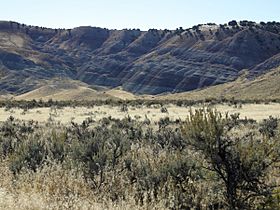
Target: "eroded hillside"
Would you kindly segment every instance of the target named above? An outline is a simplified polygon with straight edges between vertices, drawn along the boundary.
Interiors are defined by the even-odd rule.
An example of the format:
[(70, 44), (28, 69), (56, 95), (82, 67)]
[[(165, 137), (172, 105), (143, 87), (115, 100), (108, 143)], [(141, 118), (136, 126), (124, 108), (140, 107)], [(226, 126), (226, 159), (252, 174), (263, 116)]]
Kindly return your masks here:
[(39, 88), (48, 80), (55, 78), (67, 78), (79, 80), (90, 85), (106, 86), (111, 88), (120, 87), (127, 91), (139, 94), (156, 94), (170, 92), (182, 92), (228, 82), (236, 79), (242, 70), (247, 69), (249, 73), (248, 77), (252, 78), (278, 66), (280, 59), (280, 24), (275, 22), (261, 23), (256, 23), (248, 21), (237, 22), (233, 21), (223, 25), (208, 24), (195, 26), (189, 29), (179, 28), (173, 31), (152, 29), (148, 31), (141, 31), (137, 29), (111, 30), (93, 27), (80, 27), (72, 29), (52, 29), (2, 21), (0, 25), (0, 86), (1, 94), (7, 93), (20, 94)]

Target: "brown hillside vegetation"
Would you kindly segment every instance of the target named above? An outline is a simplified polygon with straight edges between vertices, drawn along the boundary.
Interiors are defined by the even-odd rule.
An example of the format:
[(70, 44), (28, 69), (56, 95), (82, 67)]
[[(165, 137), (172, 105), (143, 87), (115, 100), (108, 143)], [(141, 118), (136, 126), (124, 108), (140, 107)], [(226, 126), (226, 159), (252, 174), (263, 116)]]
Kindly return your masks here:
[(14, 96), (10, 94), (8, 95), (0, 95), (0, 100), (12, 99), (19, 100), (37, 100), (37, 101), (41, 99), (45, 101), (50, 99), (58, 101), (80, 101), (84, 100), (88, 101), (101, 100), (126, 100), (147, 99), (151, 99), (152, 97), (148, 95), (144, 95), (138, 96), (132, 93), (125, 91), (120, 87), (115, 88), (111, 89), (104, 87), (95, 86), (91, 86), (78, 80), (75, 80), (63, 78), (54, 78), (54, 79), (43, 81), (41, 81), (41, 86), (38, 88), (28, 92)]
[(265, 99), (263, 100), (280, 99), (280, 67), (269, 72), (254, 79), (250, 80), (246, 78), (247, 74), (246, 73), (242, 76), (241, 76), (236, 80), (232, 82), (227, 83), (206, 88), (201, 90), (196, 90), (188, 92), (181, 93), (175, 94), (170, 94), (158, 97), (158, 99), (164, 99), (201, 100), (213, 98), (214, 99), (223, 99), (221, 98), (231, 99), (233, 98), (243, 100), (248, 100), (246, 99), (254, 100)]
[(14, 99), (19, 100), (39, 100), (41, 99), (46, 101), (47, 100), (51, 99), (60, 101), (67, 100), (100, 100), (113, 99), (114, 97), (109, 95), (102, 91), (98, 91), (91, 88), (88, 85), (78, 81), (62, 79), (58, 79), (47, 82), (49, 84), (43, 85), (43, 86), (39, 88), (23, 94), (14, 97)]

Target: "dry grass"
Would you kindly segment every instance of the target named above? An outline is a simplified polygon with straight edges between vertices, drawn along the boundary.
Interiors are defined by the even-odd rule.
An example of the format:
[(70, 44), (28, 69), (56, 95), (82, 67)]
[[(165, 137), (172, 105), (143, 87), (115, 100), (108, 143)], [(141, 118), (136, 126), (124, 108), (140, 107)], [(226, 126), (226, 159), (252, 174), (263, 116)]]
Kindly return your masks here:
[(11, 35), (10, 33), (2, 32), (0, 33), (1, 39), (1, 43), (0, 41), (1, 46), (2, 46), (9, 49), (12, 48), (21, 48), (25, 46), (25, 40), (21, 37), (17, 35)]
[(114, 88), (116, 89), (113, 89), (106, 91), (106, 94), (111, 95), (109, 96), (115, 97), (121, 99), (129, 100), (133, 100), (138, 99), (136, 98), (138, 97), (133, 94), (129, 92), (123, 90), (119, 88)]
[(84, 83), (81, 82), (68, 79), (54, 79), (50, 81), (45, 82), (48, 83), (39, 88), (21, 95), (15, 97), (16, 100), (34, 100), (32, 99), (38, 100), (42, 99), (46, 101), (50, 99), (62, 101), (65, 100), (99, 100), (114, 99), (114, 97), (101, 91), (97, 91), (89, 87)]
[[(60, 163), (50, 161), (46, 163), (35, 172), (30, 170), (24, 169), (15, 177), (11, 172), (9, 168), (9, 159), (11, 156), (6, 159), (0, 161), (0, 209), (17, 209), (21, 210), (26, 209), (94, 209), (165, 209), (163, 201), (147, 203), (140, 207), (129, 193), (132, 188), (125, 191), (127, 196), (125, 201), (113, 202), (107, 196), (102, 197), (102, 194), (119, 187), (120, 193), (126, 186), (126, 181), (107, 173), (108, 179), (110, 184), (106, 185), (100, 193), (98, 190), (92, 190), (91, 186), (85, 177), (79, 165), (72, 168), (72, 161)], [(147, 117), (153, 122), (158, 122), (160, 118), (167, 117), (173, 120), (178, 119), (185, 119), (189, 114), (190, 109), (202, 108), (200, 106), (186, 107), (182, 107), (171, 105), (166, 105), (168, 113), (162, 113), (160, 105), (154, 105), (151, 107), (138, 106), (140, 107), (129, 107), (127, 112), (121, 111), (120, 106), (114, 106), (104, 105), (91, 108), (83, 107), (66, 107), (62, 109), (50, 108), (38, 108), (25, 111), (20, 109), (13, 109), (7, 110), (3, 108), (0, 109), (0, 120), (4, 121), (10, 116), (24, 120), (34, 120), (44, 123), (51, 121), (66, 124), (72, 121), (80, 123), (89, 116), (97, 121), (102, 118), (110, 116), (121, 119), (129, 115), (141, 121)], [(242, 118), (248, 117), (259, 121), (270, 116), (280, 116), (280, 104), (246, 104), (239, 108), (222, 104), (212, 106), (223, 113), (233, 113), (240, 112)], [(158, 153), (158, 157), (155, 157), (154, 150), (148, 146), (143, 147), (139, 147), (139, 143), (132, 146), (133, 160), (140, 166), (144, 163), (150, 163), (151, 169), (150, 173), (158, 175), (157, 167), (164, 163), (173, 160), (180, 160), (181, 154), (173, 151), (167, 156), (168, 149)], [(197, 197), (194, 196), (198, 203), (207, 203), (202, 199), (208, 199), (205, 195), (209, 195), (211, 201), (218, 195), (213, 191), (208, 191), (209, 188), (214, 190), (216, 182), (206, 181), (198, 181), (195, 186)], [(57, 126), (56, 129), (64, 127), (56, 124), (44, 127), (44, 135), (40, 135), (42, 139), (47, 139), (48, 134), (53, 132), (52, 126)], [(245, 136), (249, 129), (252, 132), (251, 128), (245, 127), (238, 127), (237, 133), (233, 133), (230, 135), (239, 136)], [(189, 155), (200, 161), (200, 155), (189, 151)], [(111, 184), (113, 176), (117, 185)], [(97, 125), (101, 122), (95, 122)]]
[[(55, 78), (48, 81), (42, 81), (38, 88), (29, 92), (13, 97), (16, 100), (39, 100), (41, 99), (45, 101), (51, 99), (59, 101), (68, 100), (75, 100), (79, 101), (84, 100), (103, 100), (112, 99), (129, 100), (142, 99), (146, 98), (150, 100), (151, 96), (137, 96), (132, 93), (123, 90), (119, 87), (113, 89), (109, 89), (102, 87), (95, 87), (93, 88), (86, 84), (80, 81), (68, 79)], [(0, 100), (5, 100), (6, 96), (0, 96)]]
[(265, 99), (269, 100), (274, 99), (280, 99), (280, 85), (279, 81), (280, 69), (278, 68), (269, 72), (260, 76), (253, 80), (248, 80), (246, 72), (237, 79), (237, 80), (223, 84), (209, 87), (201, 90), (195, 90), (193, 91), (174, 94), (170, 94), (158, 97), (158, 99), (174, 99), (201, 100), (208, 98), (217, 98), (215, 99), (225, 98), (229, 99), (233, 97), (236, 99), (246, 100), (249, 99)]
[[(76, 171), (67, 170), (60, 165), (46, 166), (36, 173), (28, 171), (21, 173), (17, 180), (12, 180), (13, 176), (9, 170), (7, 165), (5, 162), (1, 162), (0, 171), (1, 176), (0, 185), (0, 209), (13, 210), (44, 210), (50, 209), (57, 210), (62, 209), (85, 210), (91, 209), (95, 210), (114, 209), (118, 210), (141, 209), (149, 209), (149, 206), (139, 207), (132, 201), (121, 202), (117, 204), (107, 200), (98, 200), (96, 196), (85, 181), (81, 174)], [(160, 206), (154, 209), (163, 209)]]
[[(91, 117), (95, 120), (99, 120), (105, 117), (111, 116), (117, 119), (122, 119), (128, 115), (133, 118), (140, 120), (140, 121), (145, 120), (146, 117), (152, 121), (156, 122), (160, 120), (160, 118), (168, 117), (172, 120), (180, 119), (183, 120), (189, 115), (190, 108), (191, 109), (201, 108), (201, 106), (185, 107), (181, 107), (174, 105), (166, 105), (168, 112), (162, 114), (160, 106), (148, 107), (128, 107), (128, 111), (126, 112), (121, 111), (120, 107), (116, 106), (105, 105), (101, 106), (96, 106), (92, 108), (82, 107), (66, 107), (62, 109), (48, 108), (38, 108), (32, 109), (25, 111), (24, 110), (15, 108), (8, 110), (4, 108), (0, 108), (0, 121), (4, 121), (11, 116), (15, 117), (16, 119), (27, 120), (33, 120), (44, 123), (42, 122), (52, 121), (59, 122), (63, 124), (67, 124), (72, 121), (80, 123), (87, 118)], [(240, 116), (242, 119), (247, 118), (254, 119), (258, 121), (270, 117), (268, 116), (280, 117), (280, 104), (273, 103), (269, 104), (246, 104), (239, 108), (232, 106), (219, 104), (221, 105), (213, 105), (212, 107), (225, 114), (227, 112), (230, 114), (236, 113), (240, 113)]]

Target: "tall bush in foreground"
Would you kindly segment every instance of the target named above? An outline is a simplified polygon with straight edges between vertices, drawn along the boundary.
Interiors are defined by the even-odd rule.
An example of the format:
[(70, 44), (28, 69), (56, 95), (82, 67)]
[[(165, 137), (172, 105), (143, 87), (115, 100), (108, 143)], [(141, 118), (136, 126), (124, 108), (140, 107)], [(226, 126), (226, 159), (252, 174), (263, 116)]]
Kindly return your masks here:
[(258, 137), (253, 134), (241, 137), (230, 135), (231, 130), (236, 126), (228, 116), (222, 117), (221, 113), (211, 110), (201, 110), (191, 113), (182, 130), (187, 142), (194, 151), (201, 153), (206, 161), (203, 163), (203, 167), (215, 172), (215, 174), (222, 180), (225, 190), (224, 195), (224, 200), (229, 209), (233, 210), (238, 209), (252, 209), (257, 205), (265, 202), (265, 198), (271, 196), (273, 189), (273, 185), (267, 182), (267, 173), (276, 162), (279, 162), (279, 140), (275, 138), (270, 138), (266, 136), (262, 138)]

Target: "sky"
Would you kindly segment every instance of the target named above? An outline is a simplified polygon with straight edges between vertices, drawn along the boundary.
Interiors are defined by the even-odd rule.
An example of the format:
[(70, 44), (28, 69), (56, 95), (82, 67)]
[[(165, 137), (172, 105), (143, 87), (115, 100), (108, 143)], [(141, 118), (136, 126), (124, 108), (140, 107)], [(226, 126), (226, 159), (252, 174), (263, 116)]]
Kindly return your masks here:
[(263, 21), (276, 21), (280, 22), (280, 0), (0, 0), (0, 20), (9, 20), (32, 25), (56, 28), (72, 28), (80, 26), (94, 26), (111, 29), (138, 28), (142, 30), (147, 30), (151, 28), (162, 29), (174, 29), (179, 27), (188, 28), (201, 23), (218, 23), (216, 24), (226, 23), (231, 20), (249, 20), (258, 22)]

